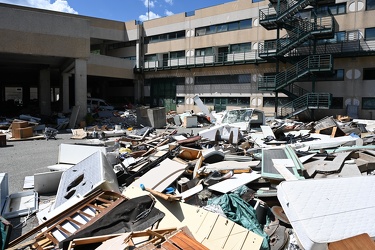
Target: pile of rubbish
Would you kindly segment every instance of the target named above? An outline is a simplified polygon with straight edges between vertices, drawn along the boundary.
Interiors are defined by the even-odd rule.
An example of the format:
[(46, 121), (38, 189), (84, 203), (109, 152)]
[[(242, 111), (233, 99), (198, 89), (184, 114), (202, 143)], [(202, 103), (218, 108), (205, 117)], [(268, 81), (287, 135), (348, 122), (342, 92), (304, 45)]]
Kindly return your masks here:
[[(359, 249), (374, 245), (375, 229), (369, 218), (375, 215), (375, 201), (371, 198), (375, 189), (375, 151), (374, 138), (375, 120), (354, 120), (347, 117), (327, 117), (316, 122), (304, 123), (291, 120), (273, 120), (267, 123), (261, 123), (257, 129), (245, 129), (223, 122), (203, 127), (197, 134), (182, 132), (175, 126), (168, 125), (162, 130), (149, 125), (138, 129), (114, 130), (99, 136), (96, 131), (106, 131), (98, 127), (93, 130), (74, 129), (72, 137), (81, 139), (80, 144), (60, 144), (58, 165), (48, 166), (50, 172), (35, 174), (33, 187), (22, 199), (34, 202), (32, 207), (15, 209), (7, 207), (11, 201), (6, 201), (2, 213), (2, 231), (11, 230), (11, 225), (6, 225), (6, 219), (35, 214), (39, 224), (30, 231), (5, 244), (10, 249), (160, 249), (347, 249), (340, 247), (351, 241)], [(38, 195), (55, 194), (55, 200), (39, 205)], [(6, 185), (8, 174), (1, 174), (0, 179), (2, 185)]]

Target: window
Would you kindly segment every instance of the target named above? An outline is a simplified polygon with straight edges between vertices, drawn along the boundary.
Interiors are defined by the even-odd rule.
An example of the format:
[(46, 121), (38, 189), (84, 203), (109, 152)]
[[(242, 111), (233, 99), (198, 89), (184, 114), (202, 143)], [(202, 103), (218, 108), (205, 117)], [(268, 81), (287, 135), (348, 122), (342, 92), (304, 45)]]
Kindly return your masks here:
[(248, 97), (231, 97), (229, 98), (228, 99), (228, 104), (230, 105), (239, 106), (243, 106), (250, 105), (250, 98)]
[(334, 15), (343, 14), (347, 13), (346, 12), (346, 3), (339, 3), (341, 4), (337, 4), (328, 6), (323, 6), (318, 8), (317, 11), (317, 15), (320, 17), (325, 16), (329, 16), (330, 14), (330, 13)]
[(233, 23), (228, 23), (228, 31), (238, 30), (239, 28), (239, 22), (231, 22)]
[(332, 100), (331, 107), (329, 108), (334, 109), (343, 109), (344, 104), (343, 99), (343, 97), (333, 97)]
[(375, 0), (366, 0), (366, 10), (374, 10), (375, 8)]
[(255, 3), (265, 1), (263, 0), (252, 0), (252, 3)]
[(217, 33), (242, 29), (247, 29), (252, 27), (252, 19), (244, 19), (246, 20), (234, 21), (236, 22), (225, 23), (203, 27), (196, 28), (195, 33), (196, 36), (200, 36)]
[(365, 31), (365, 40), (375, 40), (375, 28), (366, 28)]
[(364, 68), (363, 71), (363, 80), (375, 80), (375, 68)]
[(170, 52), (170, 59), (174, 59), (185, 58), (185, 51), (177, 51), (173, 52)]
[(152, 62), (157, 60), (157, 58), (156, 54), (151, 54), (153, 55), (145, 55), (145, 59), (144, 57), (145, 62)]
[(217, 25), (217, 32), (219, 33), (220, 32), (224, 32), (228, 31), (228, 25), (226, 24), (220, 24), (222, 25)]
[(329, 39), (324, 39), (318, 40), (318, 44), (335, 43), (339, 43), (345, 41), (346, 37), (346, 32), (344, 31), (340, 32), (337, 32), (335, 33), (333, 38)]
[(246, 19), (248, 20), (244, 20), (240, 21), (239, 26), (240, 24), (240, 29), (244, 29), (251, 28), (252, 26), (252, 19)]
[(156, 35), (148, 37), (145, 38), (145, 42), (146, 44), (149, 43), (164, 42), (162, 41), (172, 40), (176, 39), (185, 38), (185, 30), (181, 30), (183, 31), (178, 31), (169, 33)]
[(251, 43), (244, 43), (240, 44), (236, 44), (230, 45), (230, 53), (235, 53), (250, 52), (251, 50)]
[(208, 48), (196, 49), (195, 51), (195, 55), (198, 56), (211, 56), (213, 55), (213, 51), (212, 47), (210, 47)]
[(212, 104), (210, 105), (214, 104), (214, 98), (210, 97), (202, 97), (201, 99), (204, 104)]
[(185, 98), (183, 97), (177, 97), (176, 100), (177, 105), (184, 105), (185, 103)]
[(241, 74), (237, 75), (224, 75), (204, 76), (196, 76), (195, 79), (195, 84), (244, 84), (249, 84), (251, 81), (251, 74)]
[(375, 109), (375, 97), (363, 97), (362, 100), (362, 109), (371, 110)]
[[(275, 97), (264, 97), (263, 100), (263, 107), (275, 107)], [(284, 105), (290, 102), (290, 99), (286, 97), (279, 97), (278, 100), (278, 105), (279, 107)]]

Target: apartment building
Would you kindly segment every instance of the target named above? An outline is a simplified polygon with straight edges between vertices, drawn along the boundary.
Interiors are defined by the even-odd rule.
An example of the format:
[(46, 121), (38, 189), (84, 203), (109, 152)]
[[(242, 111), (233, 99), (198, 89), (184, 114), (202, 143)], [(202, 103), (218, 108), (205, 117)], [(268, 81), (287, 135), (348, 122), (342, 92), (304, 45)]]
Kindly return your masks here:
[[(39, 65), (33, 75), (38, 75), (35, 80), (21, 86), (38, 89), (40, 104), (49, 100), (49, 92), (40, 90), (50, 87), (63, 96), (63, 107), (84, 105), (87, 91), (93, 97), (103, 98), (110, 102), (128, 101), (153, 106), (164, 106), (169, 110), (181, 112), (188, 110), (200, 111), (192, 99), (197, 94), (210, 110), (220, 111), (242, 107), (252, 107), (264, 110), (268, 114), (282, 117), (301, 116), (317, 119), (330, 115), (346, 115), (367, 119), (375, 119), (375, 52), (375, 0), (334, 1), (290, 0), (279, 1), (271, 0), (235, 0), (227, 3), (143, 22), (131, 21), (125, 23), (114, 21), (0, 4), (0, 13), (20, 12), (29, 14), (28, 22), (42, 19), (49, 22), (49, 26), (42, 30), (30, 26), (26, 31), (21, 30), (21, 35), (40, 38), (40, 33), (48, 35), (23, 51), (21, 46), (2, 45), (17, 37), (13, 30), (19, 31), (19, 25), (0, 25), (1, 31), (10, 33), (6, 40), (0, 39), (0, 54), (7, 56), (2, 65), (21, 60)], [(0, 74), (2, 99), (6, 94), (6, 88), (18, 87), (19, 83), (14, 83)], [(51, 35), (54, 40), (63, 37), (65, 42), (57, 45), (63, 47), (66, 54), (49, 46)], [(65, 27), (63, 35), (56, 27), (64, 21)], [(46, 45), (50, 50), (37, 48), (38, 44)], [(24, 92), (23, 100), (27, 98), (29, 90)], [(41, 64), (49, 67), (40, 68)]]

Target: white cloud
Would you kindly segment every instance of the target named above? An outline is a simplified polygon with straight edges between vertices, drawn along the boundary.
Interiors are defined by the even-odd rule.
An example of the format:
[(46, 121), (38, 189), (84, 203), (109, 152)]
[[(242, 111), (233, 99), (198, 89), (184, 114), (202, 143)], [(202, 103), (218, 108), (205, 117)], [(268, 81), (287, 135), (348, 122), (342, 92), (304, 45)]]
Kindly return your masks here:
[(168, 16), (174, 15), (175, 14), (171, 11), (167, 10), (165, 10), (165, 15)]
[(165, 0), (165, 2), (171, 5), (173, 5), (173, 0)]
[(140, 21), (145, 21), (153, 19), (160, 18), (161, 16), (157, 14), (152, 12), (151, 10), (148, 14), (147, 11), (145, 15), (140, 15), (139, 18)]
[(146, 8), (151, 7), (149, 8), (154, 8), (155, 4), (156, 1), (150, 0), (143, 0), (144, 5)]
[(5, 3), (30, 7), (42, 9), (52, 10), (54, 11), (70, 13), (74, 14), (78, 14), (77, 10), (76, 12), (71, 6), (70, 8), (68, 1), (64, 0), (56, 0), (52, 3), (48, 0), (0, 0), (0, 2)]

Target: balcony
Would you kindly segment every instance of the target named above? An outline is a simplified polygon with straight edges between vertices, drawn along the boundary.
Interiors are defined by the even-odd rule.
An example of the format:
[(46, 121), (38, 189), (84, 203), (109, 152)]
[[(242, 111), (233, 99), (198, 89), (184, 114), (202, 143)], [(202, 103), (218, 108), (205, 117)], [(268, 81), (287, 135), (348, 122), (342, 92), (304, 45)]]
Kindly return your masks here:
[(220, 53), (216, 55), (198, 56), (192, 57), (188, 57), (173, 59), (164, 59), (153, 61), (148, 61), (144, 63), (144, 71), (157, 70), (164, 70), (184, 68), (193, 68), (198, 67), (230, 65), (239, 64), (248, 64), (252, 63), (267, 62), (258, 56), (258, 50), (252, 50), (247, 52), (233, 53)]

